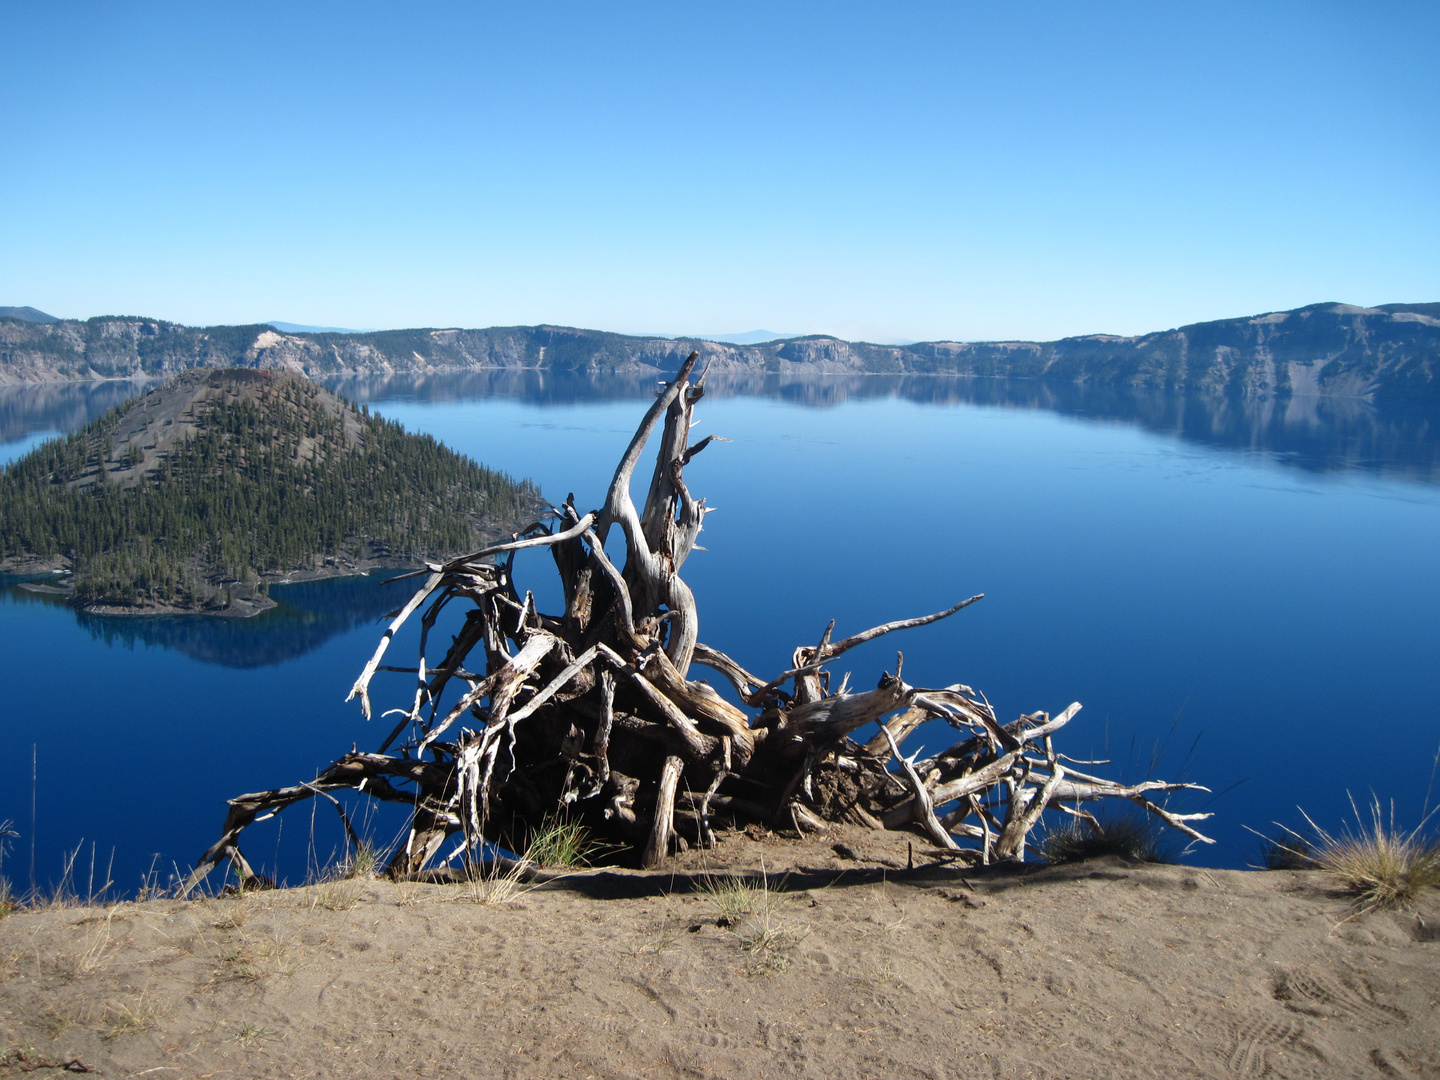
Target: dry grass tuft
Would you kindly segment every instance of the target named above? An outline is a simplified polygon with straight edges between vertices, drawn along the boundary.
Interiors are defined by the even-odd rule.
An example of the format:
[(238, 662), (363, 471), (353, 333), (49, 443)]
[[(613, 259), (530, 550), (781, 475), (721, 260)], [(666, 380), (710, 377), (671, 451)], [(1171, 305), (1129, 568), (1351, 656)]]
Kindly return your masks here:
[(745, 969), (747, 974), (776, 974), (786, 972), (791, 966), (790, 950), (806, 936), (806, 931), (780, 925), (769, 915), (749, 917), (735, 932), (745, 951), (750, 954), (750, 960)]
[(245, 899), (246, 893), (238, 892), (231, 896), (212, 901), (201, 901), (206, 906), (214, 904), (213, 911), (218, 912), (218, 917), (214, 924), (215, 928), (223, 930), (237, 930), (243, 928), (249, 916), (249, 906)]
[(20, 905), (13, 894), (11, 883), (3, 874), (5, 857), (10, 849), (11, 841), (19, 835), (13, 828), (13, 821), (9, 819), (0, 820), (0, 918), (4, 918)]
[[(97, 844), (92, 842), (85, 885), (81, 887), (81, 871), (86, 869), (80, 862), (84, 842), (63, 855), (61, 879), (47, 891), (33, 887), (22, 902), (14, 901), (13, 906), (35, 911), (54, 911), (75, 908), (99, 908), (108, 906), (114, 902), (111, 892), (114, 883), (110, 875), (113, 865), (99, 866)], [(109, 860), (113, 864), (113, 850)]]
[(72, 948), (56, 953), (51, 959), (51, 966), (57, 975), (67, 981), (75, 981), (93, 974), (106, 963), (106, 957), (112, 946), (111, 922), (115, 914), (113, 910), (102, 918), (83, 922), (92, 922), (81, 935), (77, 935)]
[(1393, 802), (1387, 820), (1377, 797), (1372, 799), (1368, 827), (1352, 798), (1351, 802), (1357, 821), (1338, 835), (1328, 833), (1306, 817), (1318, 840), (1313, 857), (1316, 866), (1333, 880), (1341, 890), (1354, 895), (1361, 912), (1409, 907), (1426, 888), (1440, 886), (1440, 846), (1420, 834), (1425, 822), (1406, 834), (1395, 827)]
[(671, 929), (662, 929), (631, 955), (660, 955), (673, 948), (679, 943), (680, 937), (678, 933)]
[(360, 879), (373, 879), (382, 870), (388, 853), (377, 848), (370, 841), (366, 840), (359, 843), (344, 866), (344, 876)]
[(484, 906), (498, 906), (513, 903), (534, 887), (526, 883), (525, 878), (530, 863), (524, 859), (510, 861), (506, 870), (481, 871), (470, 877), (466, 883), (465, 899)]
[(313, 911), (319, 908), (337, 912), (350, 910), (359, 904), (365, 897), (365, 887), (362, 879), (351, 877), (343, 877), (324, 881), (309, 887), (305, 890), (305, 904)]
[(789, 951), (806, 935), (803, 931), (781, 924), (779, 916), (785, 902), (784, 894), (769, 888), (768, 877), (762, 870), (759, 882), (736, 875), (707, 879), (700, 889), (701, 895), (709, 900), (716, 914), (717, 925), (730, 930), (750, 957), (746, 970), (748, 974), (781, 973), (790, 967)]
[(103, 1038), (110, 1040), (128, 1035), (143, 1033), (155, 1027), (162, 1016), (162, 1012), (153, 1002), (147, 1000), (142, 993), (135, 1001), (127, 1003), (111, 1003), (106, 1005), (103, 1012), (104, 1020)]
[(22, 953), (7, 950), (0, 952), (0, 984), (12, 977), (18, 972), (22, 958)]
[(227, 940), (220, 952), (218, 959), (221, 966), (216, 970), (215, 975), (219, 978), (248, 982), (255, 982), (262, 978), (264, 973), (255, 965), (255, 957), (245, 941)]
[(739, 875), (728, 875), (720, 878), (707, 877), (699, 890), (701, 896), (709, 901), (717, 917), (717, 924), (724, 928), (734, 928), (747, 916), (772, 913), (779, 901), (768, 889), (768, 880), (762, 876), (759, 884)]
[(88, 1027), (92, 1018), (90, 1011), (67, 1006), (48, 1005), (35, 1018), (34, 1025), (50, 1042), (58, 1040), (70, 1027)]
[(229, 936), (220, 944), (216, 957), (220, 966), (214, 973), (217, 978), (245, 982), (258, 982), (272, 975), (291, 976), (301, 967), (300, 960), (293, 948), (275, 932), (264, 934), (248, 934), (238, 930), (233, 936)]
[(275, 1031), (246, 1022), (237, 1025), (226, 1041), (237, 1043), (248, 1047), (257, 1045), (264, 1040), (280, 1038)]
[(590, 858), (602, 850), (602, 846), (592, 840), (588, 829), (578, 823), (559, 816), (547, 816), (531, 837), (525, 853), (526, 859), (538, 866), (547, 867), (575, 868), (588, 866)]
[(416, 882), (402, 879), (396, 882), (392, 893), (396, 906), (403, 907), (414, 906), (420, 902), (421, 895), (419, 886)]

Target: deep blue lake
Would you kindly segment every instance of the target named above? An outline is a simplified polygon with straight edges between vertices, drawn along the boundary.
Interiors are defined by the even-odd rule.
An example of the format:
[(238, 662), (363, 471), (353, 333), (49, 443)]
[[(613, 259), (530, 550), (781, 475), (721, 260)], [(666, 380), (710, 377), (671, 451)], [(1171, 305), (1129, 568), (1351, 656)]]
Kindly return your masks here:
[[(1198, 864), (1237, 867), (1257, 860), (1255, 829), (1301, 824), (1298, 806), (1331, 830), (1351, 816), (1348, 798), (1394, 800), (1397, 824), (1414, 825), (1422, 816), (1440, 743), (1440, 417), (1348, 402), (1265, 402), (973, 380), (840, 377), (825, 380), (713, 379), (696, 431), (726, 436), (687, 468), (686, 481), (716, 509), (684, 573), (699, 600), (702, 638), (758, 674), (777, 673), (835, 617), (837, 636), (942, 608), (978, 591), (987, 598), (943, 623), (891, 636), (845, 655), (835, 671), (867, 687), (905, 651), (905, 680), (918, 686), (964, 682), (985, 693), (1002, 717), (1085, 704), (1056, 744), (1073, 757), (1107, 757), (1109, 776), (1195, 780), (1214, 789), (1171, 804), (1216, 813), (1206, 830), (1219, 841), (1188, 856)], [(81, 891), (91, 861), (130, 891), (153, 864), (162, 883), (217, 837), (227, 796), (305, 780), (353, 744), (372, 749), (389, 728), (342, 701), (380, 633), (376, 619), (409, 590), (360, 579), (276, 588), (280, 607), (251, 620), (105, 618), (83, 615), (15, 585), (0, 586), (0, 816), (19, 832), (0, 872), (22, 887), (49, 884), (78, 845)], [(339, 391), (490, 465), (536, 479), (549, 497), (595, 508), (654, 387), (653, 380), (552, 378), (528, 373), (339, 382)], [(0, 460), (11, 460), (47, 433), (72, 429), (131, 392), (119, 383), (91, 387), (6, 388), (0, 398)], [(341, 841), (332, 811), (305, 806), (251, 831), (246, 855), (294, 880)], [(546, 555), (518, 561), (520, 584), (553, 609), (558, 594)], [(377, 684), (376, 711), (405, 703), (404, 679)], [(949, 732), (924, 730), (906, 744), (941, 750)]]

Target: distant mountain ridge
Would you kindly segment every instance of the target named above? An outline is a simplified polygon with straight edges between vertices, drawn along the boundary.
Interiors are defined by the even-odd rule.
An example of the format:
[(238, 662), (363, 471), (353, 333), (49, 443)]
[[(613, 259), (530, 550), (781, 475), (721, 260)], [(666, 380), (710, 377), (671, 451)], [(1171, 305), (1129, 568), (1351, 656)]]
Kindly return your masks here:
[(32, 307), (25, 306), (23, 307), (0, 307), (0, 318), (13, 318), (21, 321), (45, 323), (52, 323), (60, 320), (56, 317), (48, 314)]
[(280, 332), (291, 333), (305, 333), (360, 334), (373, 332), (373, 330), (324, 326), (294, 323), (277, 320), (270, 320), (265, 324)]
[(112, 316), (42, 323), (0, 317), (0, 383), (166, 376), (193, 367), (242, 367), (289, 370), (315, 378), (340, 375), (416, 374), (498, 368), (639, 373), (672, 371), (693, 348), (717, 371), (933, 374), (1024, 378), (1105, 385), (1208, 390), (1249, 396), (1311, 394), (1381, 400), (1423, 400), (1440, 404), (1440, 303), (1390, 304), (1372, 308), (1323, 302), (1284, 312), (1198, 323), (1134, 337), (1094, 334), (1052, 341), (920, 342), (907, 345), (880, 345), (816, 335), (745, 345), (694, 338), (643, 337), (549, 325), (475, 329), (429, 328), (358, 333), (283, 333), (268, 325), (189, 327), (152, 319)]

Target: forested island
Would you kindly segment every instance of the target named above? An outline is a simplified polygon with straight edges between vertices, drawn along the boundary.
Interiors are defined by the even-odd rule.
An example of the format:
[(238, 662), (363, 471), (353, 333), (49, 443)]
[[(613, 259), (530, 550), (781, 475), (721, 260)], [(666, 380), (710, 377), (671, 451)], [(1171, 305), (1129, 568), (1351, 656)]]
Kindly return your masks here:
[(32, 308), (0, 308), (0, 384), (59, 380), (160, 377), (196, 366), (236, 366), (295, 371), (311, 377), (520, 369), (561, 373), (672, 372), (693, 349), (713, 373), (950, 375), (1028, 379), (1059, 384), (1205, 391), (1247, 397), (1297, 395), (1440, 404), (1440, 303), (1398, 303), (1369, 307), (1322, 302), (1293, 310), (1197, 323), (1137, 336), (1090, 334), (1053, 341), (919, 342), (902, 345), (850, 342), (822, 334), (744, 345), (700, 339), (629, 335), (551, 325), (475, 328), (429, 328), (364, 332), (283, 333), (270, 325), (190, 327), (155, 319), (108, 315), (82, 321), (56, 319)]
[(401, 567), (471, 551), (531, 520), (543, 505), (535, 485), (484, 467), (424, 436), (361, 410), (296, 373), (247, 369), (191, 370), (117, 407), (84, 429), (45, 443), (0, 472), (0, 571), (34, 574), (67, 570), (63, 584), (78, 605), (95, 610), (146, 612), (199, 611), (243, 615), (271, 606), (265, 591), (270, 582), (361, 572), (379, 566)]

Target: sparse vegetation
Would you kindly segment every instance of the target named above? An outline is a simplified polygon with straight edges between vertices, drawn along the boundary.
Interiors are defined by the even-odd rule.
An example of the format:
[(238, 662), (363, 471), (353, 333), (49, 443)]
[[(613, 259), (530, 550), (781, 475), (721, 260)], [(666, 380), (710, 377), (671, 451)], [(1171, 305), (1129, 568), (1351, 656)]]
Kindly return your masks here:
[(36, 1019), (36, 1028), (51, 1042), (57, 1041), (70, 1027), (87, 1027), (91, 1021), (91, 1011), (87, 1009), (77, 1009), (73, 1007), (57, 1007), (52, 1004), (42, 1008)]
[(700, 890), (701, 895), (709, 901), (717, 917), (717, 924), (724, 928), (734, 928), (744, 917), (764, 911), (768, 913), (775, 901), (768, 888), (768, 880), (762, 877), (762, 883), (758, 886), (742, 875), (727, 875), (717, 878), (712, 876), (707, 878)]
[(0, 820), (0, 918), (5, 917), (19, 905), (13, 893), (11, 885), (8, 878), (4, 874), (4, 859), (9, 849), (11, 840), (19, 834), (13, 828), (13, 821), (9, 819)]
[(590, 858), (602, 850), (602, 846), (591, 839), (589, 830), (579, 823), (558, 815), (550, 815), (544, 819), (541, 826), (532, 836), (526, 850), (526, 859), (539, 866), (546, 867), (575, 868), (588, 866)]
[(514, 860), (503, 870), (495, 863), (489, 871), (480, 870), (468, 878), (466, 884), (465, 899), (484, 906), (497, 906), (513, 903), (532, 888), (525, 880), (528, 863), (524, 860)]
[(227, 1041), (231, 1041), (247, 1046), (252, 1046), (263, 1040), (279, 1038), (277, 1034), (272, 1030), (246, 1022), (235, 1026), (233, 1033)]
[(128, 1035), (141, 1033), (155, 1027), (161, 1016), (161, 1012), (152, 1001), (142, 994), (132, 1002), (113, 1002), (105, 1005), (103, 1037), (108, 1040)]
[(1269, 835), (1260, 834), (1260, 866), (1267, 870), (1312, 870), (1317, 868), (1315, 842), (1309, 837), (1283, 826), (1277, 826), (1278, 831)]
[(75, 981), (93, 974), (104, 964), (113, 944), (111, 925), (114, 915), (114, 909), (110, 909), (105, 916), (95, 920), (83, 920), (94, 924), (86, 927), (84, 932), (76, 935), (71, 948), (57, 953), (51, 958), (51, 965), (56, 975), (66, 981)]
[(1351, 804), (1357, 820), (1337, 835), (1328, 833), (1306, 817), (1317, 838), (1313, 861), (1341, 890), (1354, 896), (1361, 911), (1410, 907), (1425, 889), (1440, 886), (1440, 844), (1423, 834), (1425, 819), (1413, 831), (1405, 832), (1395, 826), (1393, 802), (1387, 817), (1377, 796), (1371, 798), (1368, 826), (1352, 797)]
[(369, 879), (374, 877), (383, 864), (385, 854), (367, 840), (362, 840), (353, 852), (346, 867), (347, 876), (359, 879)]
[(675, 947), (680, 939), (679, 934), (672, 929), (667, 928), (661, 930), (642, 946), (633, 955), (642, 955), (646, 954), (658, 956)]
[(700, 891), (716, 914), (716, 925), (730, 930), (751, 958), (746, 971), (752, 974), (783, 972), (791, 965), (787, 952), (804, 936), (802, 932), (782, 924), (778, 918), (785, 901), (783, 894), (770, 888), (767, 874), (762, 871), (758, 881), (737, 875), (707, 879)]
[(305, 889), (306, 900), (311, 910), (322, 908), (332, 911), (347, 911), (358, 905), (364, 897), (364, 887), (362, 882), (353, 877), (341, 877), (322, 881)]
[(402, 880), (395, 883), (392, 894), (395, 905), (402, 908), (414, 906), (420, 902), (421, 894), (419, 885), (415, 882)]
[(243, 928), (248, 918), (249, 907), (245, 900), (246, 893), (238, 892), (215, 902), (220, 913), (218, 918), (213, 925), (218, 929), (226, 930)]
[(1073, 862), (1105, 856), (1118, 856), (1140, 862), (1172, 862), (1175, 857), (1162, 845), (1158, 830), (1141, 814), (1122, 813), (1094, 815), (1072, 818), (1065, 824), (1047, 831), (1039, 844), (1039, 850), (1046, 862), (1053, 863)]

